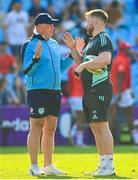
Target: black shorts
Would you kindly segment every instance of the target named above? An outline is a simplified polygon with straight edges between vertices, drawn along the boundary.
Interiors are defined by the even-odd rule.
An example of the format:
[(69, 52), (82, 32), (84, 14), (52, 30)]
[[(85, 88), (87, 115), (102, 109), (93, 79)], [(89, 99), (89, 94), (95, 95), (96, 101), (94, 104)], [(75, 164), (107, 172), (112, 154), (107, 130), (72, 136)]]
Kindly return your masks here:
[(49, 115), (57, 116), (58, 117), (60, 112), (60, 108), (61, 92), (59, 91), (51, 90), (47, 90), (43, 89), (45, 90), (31, 90), (27, 92), (27, 98), (29, 106), (30, 112), (30, 117), (33, 118), (41, 118), (45, 117)]
[(113, 92), (113, 89), (112, 84), (109, 80), (104, 82), (103, 82), (93, 87), (92, 86), (91, 92), (88, 92), (84, 93), (83, 100), (83, 107), (86, 118), (86, 120), (88, 123), (93, 122), (103, 122), (108, 120), (108, 112), (112, 96)]

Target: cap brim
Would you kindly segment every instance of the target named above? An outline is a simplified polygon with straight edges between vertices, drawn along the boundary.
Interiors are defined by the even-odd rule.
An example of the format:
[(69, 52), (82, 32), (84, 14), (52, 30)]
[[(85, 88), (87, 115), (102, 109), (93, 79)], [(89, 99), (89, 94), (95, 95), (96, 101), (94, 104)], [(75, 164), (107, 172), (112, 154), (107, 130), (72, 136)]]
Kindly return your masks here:
[(52, 19), (51, 23), (56, 23), (60, 20), (57, 19)]

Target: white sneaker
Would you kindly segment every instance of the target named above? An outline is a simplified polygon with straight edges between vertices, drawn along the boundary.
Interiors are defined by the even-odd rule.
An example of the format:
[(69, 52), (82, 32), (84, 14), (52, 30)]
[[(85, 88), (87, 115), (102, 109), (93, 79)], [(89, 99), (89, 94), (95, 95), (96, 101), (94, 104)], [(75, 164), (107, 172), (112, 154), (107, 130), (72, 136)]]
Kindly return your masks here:
[(99, 167), (99, 168), (91, 174), (94, 176), (104, 176), (115, 175), (114, 167), (113, 169), (106, 167)]
[(85, 172), (84, 175), (92, 175), (92, 174), (100, 169), (100, 166), (98, 166), (98, 167), (95, 171), (91, 172)]
[(49, 166), (43, 168), (42, 170), (45, 174), (46, 175), (52, 175), (50, 174), (59, 175), (66, 175), (67, 173), (63, 171), (58, 169), (53, 165), (49, 165)]
[(33, 166), (32, 164), (29, 170), (29, 175), (35, 176), (39, 176), (44, 174), (44, 173), (39, 167), (37, 164), (33, 164)]

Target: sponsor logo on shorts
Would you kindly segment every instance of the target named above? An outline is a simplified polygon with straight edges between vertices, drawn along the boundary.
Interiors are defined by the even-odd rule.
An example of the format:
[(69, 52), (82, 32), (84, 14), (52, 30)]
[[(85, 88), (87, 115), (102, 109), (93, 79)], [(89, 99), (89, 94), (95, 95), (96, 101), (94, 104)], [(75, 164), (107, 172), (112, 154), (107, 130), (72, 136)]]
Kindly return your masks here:
[(95, 110), (94, 109), (92, 119), (96, 119), (94, 120), (98, 119), (98, 116), (96, 115), (97, 111)]
[(92, 118), (93, 119), (98, 119), (97, 115), (95, 113)]
[(98, 97), (100, 101), (104, 101), (105, 99), (105, 97), (104, 96), (100, 96)]
[(45, 112), (44, 108), (40, 107), (42, 108), (38, 108), (38, 113), (40, 114), (44, 114), (44, 110)]
[(31, 106), (30, 109), (30, 114), (34, 114), (33, 110), (34, 112), (34, 110)]

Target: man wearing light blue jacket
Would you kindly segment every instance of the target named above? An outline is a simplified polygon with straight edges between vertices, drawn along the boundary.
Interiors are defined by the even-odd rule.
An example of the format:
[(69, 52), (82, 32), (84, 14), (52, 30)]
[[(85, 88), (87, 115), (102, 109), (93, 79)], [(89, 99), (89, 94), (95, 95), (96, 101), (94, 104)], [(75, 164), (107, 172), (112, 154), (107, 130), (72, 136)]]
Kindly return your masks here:
[[(35, 30), (34, 34), (24, 45), (22, 49), (22, 69), (27, 78), (27, 97), (30, 110), (30, 131), (28, 135), (27, 143), (31, 161), (31, 166), (29, 172), (31, 175), (38, 176), (44, 173), (45, 175), (54, 174), (60, 174), (64, 175), (66, 173), (56, 168), (52, 163), (52, 156), (54, 145), (54, 136), (57, 124), (60, 109), (61, 89), (61, 73), (69, 67), (73, 63), (73, 59), (70, 57), (63, 59), (60, 53), (60, 47), (56, 40), (51, 38), (53, 34), (54, 26), (53, 24), (58, 20), (52, 18), (49, 14), (45, 13), (41, 13), (36, 17), (35, 22)], [(38, 158), (40, 139), (42, 128), (43, 128), (42, 148), (44, 155), (44, 168), (40, 169), (38, 165)]]

